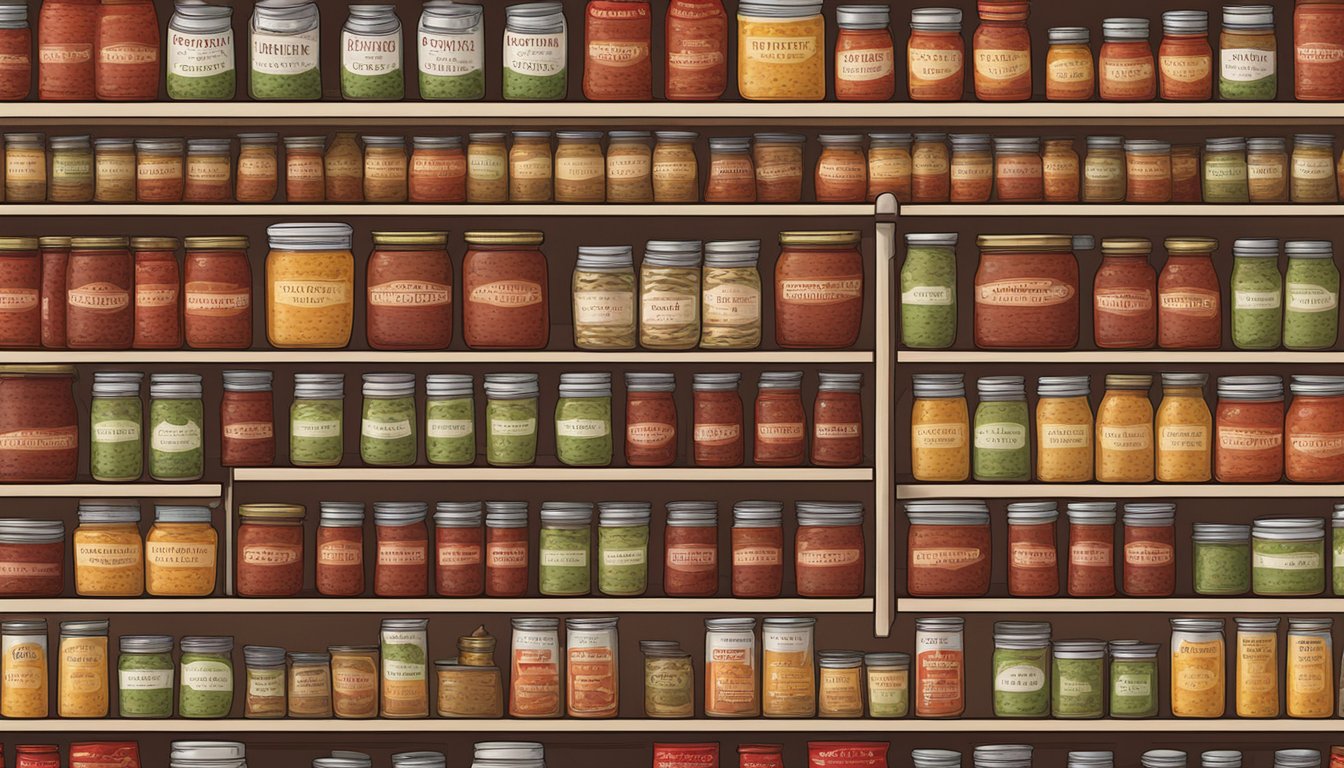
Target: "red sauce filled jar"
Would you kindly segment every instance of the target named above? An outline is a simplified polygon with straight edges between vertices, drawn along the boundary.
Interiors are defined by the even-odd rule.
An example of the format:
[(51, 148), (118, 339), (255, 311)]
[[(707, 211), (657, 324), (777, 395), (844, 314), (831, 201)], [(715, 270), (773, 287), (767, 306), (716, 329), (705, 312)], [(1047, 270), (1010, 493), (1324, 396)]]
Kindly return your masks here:
[(363, 543), (364, 505), (359, 502), (321, 502), (319, 524), (316, 537), (315, 586), (320, 595), (336, 597), (354, 597), (364, 594), (365, 581)]
[(739, 467), (744, 459), (744, 419), (743, 406), (738, 387), (741, 377), (741, 373), (695, 373), (693, 377), (693, 461), (696, 466), (709, 467)]
[(412, 151), (409, 162), (408, 177), (408, 201), (415, 203), (458, 203), (466, 201), (466, 184), (467, 166), (466, 157), (460, 136), (418, 136), (412, 138)]
[(1169, 256), (1157, 280), (1158, 314), (1158, 346), (1165, 349), (1218, 349), (1222, 336), (1220, 283), (1212, 259), (1218, 240), (1201, 237), (1181, 238), (1167, 238), (1164, 243)]
[(271, 371), (225, 371), (223, 373), (223, 392), (221, 400), (221, 464), (226, 467), (257, 467), (272, 466), (276, 454)]
[(95, 69), (94, 44), (98, 26), (99, 0), (47, 0), (41, 4), (38, 22), (38, 99), (45, 101), (95, 101)]
[(124, 237), (75, 237), (72, 241), (66, 279), (67, 327), (67, 346), (72, 349), (124, 350), (130, 348), (134, 334), (134, 310), (131, 299), (133, 283), (133, 267), (128, 238)]
[(1279, 481), (1283, 477), (1284, 461), (1284, 426), (1285, 416), (1283, 382), (1279, 376), (1229, 376), (1217, 378), (1218, 400), (1214, 415), (1215, 429), (1213, 475), (1219, 483), (1267, 483)]
[(1104, 349), (1146, 349), (1155, 346), (1157, 337), (1156, 286), (1156, 272), (1148, 260), (1152, 242), (1144, 238), (1106, 238), (1101, 241), (1102, 260), (1094, 279), (1093, 292), (1093, 317), (1094, 339), (1097, 346)]
[(50, 349), (62, 349), (66, 347), (67, 338), (66, 327), (66, 275), (71, 247), (71, 237), (43, 237), (38, 239), (41, 252), (41, 319), (42, 347)]
[(965, 44), (961, 34), (963, 11), (953, 8), (916, 8), (911, 11), (910, 31), (907, 47), (908, 92), (911, 101), (960, 101), (963, 95), (965, 86)]
[(806, 421), (801, 395), (802, 372), (763, 372), (760, 377), (755, 407), (753, 453), (753, 462), (760, 466), (802, 466), (807, 454)]
[(1207, 101), (1212, 99), (1213, 85), (1213, 53), (1208, 37), (1208, 12), (1194, 10), (1172, 10), (1162, 14), (1163, 35), (1158, 54), (1158, 63), (1161, 99), (1173, 101)]
[(447, 232), (373, 232), (374, 247), (368, 261), (366, 334), (369, 347), (380, 350), (440, 350), (448, 348), (452, 339), (452, 304), (453, 282), (452, 265), (446, 248)]
[(485, 571), (481, 502), (466, 501), (462, 502), (438, 502), (434, 516), (435, 536), (435, 591), (440, 597), (477, 597), (484, 591)]
[(1303, 101), (1338, 101), (1344, 98), (1344, 70), (1340, 67), (1344, 56), (1344, 3), (1339, 0), (1296, 0), (1294, 15), (1294, 98)]
[(776, 343), (783, 348), (837, 349), (851, 347), (857, 342), (862, 323), (864, 296), (864, 270), (859, 231), (786, 231), (779, 234), (781, 250), (775, 269), (775, 319)]
[(895, 93), (895, 58), (894, 43), (890, 30), (890, 11), (886, 5), (848, 5), (836, 10), (836, 22), (839, 29), (835, 45), (835, 98), (839, 101), (890, 101)]
[(977, 347), (989, 349), (1035, 348), (1048, 349), (1069, 349), (1076, 345), (1079, 332), (1079, 284), (1078, 265), (1072, 249), (1072, 238), (1066, 235), (980, 235), (977, 240), (981, 255), (974, 283), (974, 340)]
[(1043, 163), (1040, 151), (1040, 140), (1035, 137), (1000, 137), (994, 139), (994, 170), (993, 174), (996, 199), (1000, 202), (1041, 202), (1044, 198), (1044, 184)]
[(822, 134), (817, 137), (822, 149), (816, 165), (814, 177), (814, 189), (817, 202), (851, 203), (864, 201), (867, 191), (867, 160), (864, 150), (862, 134)]
[(664, 537), (665, 546), (663, 584), (665, 595), (673, 597), (712, 597), (718, 592), (718, 533), (717, 504), (711, 501), (675, 501), (666, 503), (667, 515)]
[(1028, 101), (1032, 96), (1031, 37), (1027, 25), (1030, 4), (1024, 0), (978, 0), (978, 10), (980, 21), (973, 38), (974, 72), (974, 87), (976, 98), (982, 101)]
[(43, 266), (39, 251), (38, 238), (22, 237), (0, 237), (0, 347), (13, 348), (35, 348), (42, 345), (42, 306)]
[(1057, 503), (1048, 502), (1015, 502), (1007, 505), (1008, 539), (1008, 593), (1015, 597), (1050, 597), (1058, 594), (1060, 583), (1058, 568), (1056, 533), (1058, 514)]
[(0, 519), (0, 564), (5, 565), (0, 578), (0, 597), (59, 597), (64, 589), (64, 569), (65, 535), (63, 523), (59, 520), (29, 519)]
[(238, 595), (246, 597), (293, 597), (303, 589), (305, 563), (303, 546), (305, 509), (302, 505), (284, 504), (243, 504), (237, 509), (241, 521), (237, 534), (237, 564), (235, 574), (235, 584)]
[(911, 596), (945, 596), (968, 597), (982, 596), (988, 592), (990, 577), (990, 531), (988, 510), (982, 502), (947, 503), (936, 502), (913, 502), (905, 504), (909, 525), (907, 556), (907, 587)]
[(246, 237), (227, 236), (223, 237), (189, 237), (184, 240), (186, 252), (184, 267), (184, 334), (187, 346), (197, 349), (246, 349), (252, 345), (252, 272), (247, 253), (249, 243)]
[(1100, 99), (1107, 101), (1146, 101), (1156, 98), (1157, 88), (1154, 59), (1149, 40), (1149, 21), (1141, 18), (1112, 18), (1103, 20), (1104, 41), (1098, 59)]
[(15, 101), (28, 99), (32, 75), (32, 36), (28, 21), (28, 12), (25, 4), (0, 7), (0, 63), (0, 101)]
[(428, 505), (422, 502), (374, 502), (373, 513), (376, 529), (376, 554), (374, 584), (374, 595), (381, 597), (425, 597), (428, 592), (428, 535), (425, 523)]
[(857, 597), (863, 595), (865, 583), (865, 548), (863, 528), (863, 506), (858, 503), (798, 501), (796, 505), (797, 529), (795, 536), (795, 574), (797, 594), (801, 597)]
[(743, 501), (734, 504), (731, 537), (732, 556), (731, 571), (732, 595), (738, 598), (776, 598), (782, 592), (783, 556), (782, 503), (770, 501)]
[(464, 341), (472, 349), (545, 349), (549, 338), (548, 286), (546, 258), (540, 248), (545, 235), (538, 231), (467, 231), (464, 236), (469, 246), (463, 265), (463, 311)]
[(704, 193), (704, 201), (714, 203), (756, 203), (757, 188), (756, 174), (751, 153), (751, 139), (744, 137), (709, 138), (710, 158), (709, 171)]
[(667, 10), (665, 28), (665, 96), (670, 101), (713, 101), (721, 97), (726, 89), (728, 74), (728, 18), (721, 0), (670, 0)]
[(813, 424), (811, 450), (811, 461), (814, 465), (826, 467), (856, 467), (863, 461), (864, 449), (862, 402), (861, 397), (862, 373), (839, 373), (822, 371), (818, 373), (819, 385), (813, 408)]
[(1318, 483), (1333, 483), (1344, 482), (1344, 377), (1332, 376), (1293, 376), (1290, 386), (1293, 397), (1285, 418), (1285, 476), (1293, 482)]
[(948, 146), (948, 133), (915, 133), (911, 150), (911, 169), (910, 200), (917, 203), (949, 202), (951, 194), (951, 170)]
[(59, 747), (55, 745), (16, 745), (16, 768), (60, 768), (61, 764)]
[(99, 6), (94, 48), (96, 94), (100, 101), (152, 101), (157, 98), (159, 91), (161, 49), (158, 20), (153, 0), (102, 0)]
[(73, 366), (55, 365), (0, 365), (0, 482), (23, 483), (69, 483), (75, 480), (79, 455), (78, 423), (73, 390), (76, 373)]
[(635, 467), (660, 467), (673, 465), (677, 457), (677, 410), (673, 394), (675, 390), (675, 375), (671, 373), (632, 373), (625, 373), (626, 391), (626, 417), (625, 450), (626, 464)]
[(133, 347), (137, 349), (176, 349), (181, 347), (183, 340), (181, 317), (181, 275), (176, 256), (178, 240), (172, 237), (134, 237), (130, 242), (134, 263), (135, 325)]
[(591, 101), (648, 101), (652, 99), (652, 13), (649, 0), (589, 0), (584, 17), (585, 55), (583, 73), (583, 91), (585, 98)]
[(485, 506), (485, 594), (489, 597), (520, 597), (528, 594), (529, 576), (529, 539), (527, 503), (523, 501), (486, 501)]
[(1125, 504), (1123, 517), (1124, 533), (1122, 576), (1122, 590), (1127, 596), (1144, 597), (1169, 597), (1175, 592), (1175, 540), (1174, 525), (1175, 505), (1168, 503)]
[(983, 203), (991, 200), (995, 181), (995, 163), (991, 148), (991, 137), (986, 134), (953, 134), (949, 137), (952, 148), (949, 163), (949, 201), (959, 203)]
[(1073, 597), (1109, 597), (1116, 593), (1114, 568), (1115, 506), (1114, 502), (1079, 502), (1069, 504), (1066, 513), (1070, 523), (1067, 586), (1068, 594)]

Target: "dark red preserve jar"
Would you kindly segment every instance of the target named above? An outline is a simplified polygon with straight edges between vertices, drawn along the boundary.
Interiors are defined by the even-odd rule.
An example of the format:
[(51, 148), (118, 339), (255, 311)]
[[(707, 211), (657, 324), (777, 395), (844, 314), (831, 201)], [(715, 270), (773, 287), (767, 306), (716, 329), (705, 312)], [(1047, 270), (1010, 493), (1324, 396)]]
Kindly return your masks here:
[(693, 375), (693, 457), (695, 465), (710, 467), (733, 467), (741, 465), (744, 457), (743, 406), (738, 390), (741, 373), (698, 373)]
[(743, 501), (735, 504), (733, 510), (731, 578), (733, 596), (739, 598), (777, 598), (782, 592), (783, 557), (782, 503), (770, 501)]
[(67, 346), (72, 349), (122, 350), (131, 348), (134, 333), (134, 314), (131, 296), (133, 285), (133, 267), (128, 238), (124, 237), (72, 237), (66, 280), (67, 326)]
[(470, 231), (464, 234), (469, 247), (463, 265), (463, 310), (464, 340), (473, 349), (545, 349), (549, 338), (548, 284), (546, 259), (540, 248), (544, 238), (540, 231)]
[(61, 350), (66, 347), (66, 275), (71, 247), (71, 237), (43, 237), (38, 240), (41, 253), (41, 319), (42, 347)]
[(184, 329), (187, 346), (198, 349), (246, 349), (252, 344), (252, 273), (247, 254), (248, 242), (247, 237), (190, 237), (185, 239), (186, 254), (184, 272)]
[(133, 347), (137, 349), (176, 349), (182, 346), (181, 307), (181, 277), (176, 255), (178, 240), (172, 237), (138, 237), (130, 239), (134, 263), (135, 327)]
[(859, 247), (860, 233), (856, 231), (796, 231), (779, 233), (781, 250), (775, 269), (775, 316), (776, 342), (780, 347), (831, 349), (852, 347), (856, 342), (861, 329), (863, 312), (863, 259)]
[(665, 595), (675, 597), (710, 597), (718, 592), (718, 535), (717, 504), (711, 501), (676, 501), (667, 503), (667, 516), (664, 537), (665, 544), (663, 584)]
[(626, 464), (635, 467), (660, 467), (673, 465), (677, 457), (677, 410), (673, 395), (675, 388), (675, 375), (671, 373), (626, 373), (626, 424), (625, 447)]
[(1174, 593), (1176, 577), (1175, 570), (1174, 503), (1138, 503), (1124, 505), (1124, 533), (1122, 591), (1129, 596), (1152, 597), (1167, 597)]
[(1035, 597), (1056, 596), (1059, 591), (1059, 579), (1056, 536), (1058, 512), (1056, 502), (1018, 502), (1009, 504), (1007, 509), (1008, 531), (1008, 590), (1010, 595), (1018, 597)]
[(1067, 349), (1076, 346), (1079, 333), (1079, 278), (1077, 261), (1072, 250), (1072, 238), (1066, 235), (981, 235), (976, 239), (982, 255), (974, 279), (974, 342), (977, 347), (991, 349)]
[(374, 594), (380, 597), (423, 597), (427, 595), (428, 575), (428, 535), (425, 523), (428, 506), (422, 502), (377, 502), (372, 506), (376, 528), (376, 552)]
[(372, 348), (382, 350), (439, 350), (448, 348), (452, 339), (452, 303), (453, 282), (452, 267), (446, 248), (447, 232), (373, 232), (375, 247), (369, 258), (367, 277), (367, 305), (366, 328), (368, 343)]
[(814, 465), (826, 467), (853, 467), (862, 463), (864, 451), (862, 424), (863, 420), (861, 396), (862, 373), (818, 372), (819, 384), (813, 408), (813, 420), (811, 460)]
[(58, 365), (0, 365), (0, 482), (17, 483), (70, 483), (75, 481), (79, 457), (78, 420), (72, 386), (76, 375), (74, 366)]
[(979, 597), (988, 592), (990, 581), (991, 549), (989, 514), (983, 502), (946, 503), (913, 501), (906, 504), (909, 526), (907, 552), (907, 584), (911, 596)]
[(863, 530), (863, 506), (859, 503), (825, 502), (800, 502), (796, 504), (798, 526), (795, 537), (795, 571), (798, 595), (802, 597), (857, 597), (863, 594), (865, 583), (865, 546)]
[(801, 398), (802, 372), (763, 372), (760, 377), (755, 405), (753, 456), (754, 464), (762, 466), (802, 466), (807, 453), (806, 438), (806, 421)]
[(526, 502), (516, 501), (485, 501), (486, 516), (485, 592), (488, 597), (520, 597), (527, 594), (529, 582), (529, 537)]
[(437, 595), (449, 597), (478, 597), (484, 589), (485, 569), (483, 554), (482, 502), (473, 501), (461, 502), (438, 502), (434, 516), (435, 534), (435, 582)]
[(0, 237), (0, 347), (17, 348), (35, 348), (42, 344), (40, 297), (42, 284), (42, 269), (37, 238), (27, 237)]
[(64, 590), (64, 526), (60, 520), (25, 519), (0, 519), (0, 597), (59, 597)]
[(1155, 347), (1157, 338), (1156, 273), (1148, 259), (1152, 243), (1144, 238), (1106, 238), (1101, 241), (1102, 260), (1094, 279), (1093, 294), (1093, 319), (1095, 344), (1105, 349), (1143, 349)]
[(221, 401), (221, 464), (227, 467), (247, 467), (272, 466), (276, 454), (271, 371), (223, 371), (223, 393)]
[(364, 505), (359, 502), (321, 502), (319, 523), (316, 540), (316, 562), (315, 585), (318, 592), (324, 596), (349, 597), (363, 595), (365, 583), (363, 545)]
[(304, 579), (303, 523), (305, 512), (304, 506), (289, 504), (243, 504), (237, 509), (240, 521), (236, 542), (237, 560), (235, 575), (235, 585), (238, 595), (248, 597), (293, 597), (302, 590)]
[(58, 745), (16, 745), (16, 768), (61, 768), (60, 752)]
[(1067, 589), (1069, 595), (1075, 597), (1107, 597), (1116, 594), (1114, 571), (1114, 542), (1115, 504), (1111, 502), (1080, 502), (1068, 504), (1067, 511), (1070, 526)]

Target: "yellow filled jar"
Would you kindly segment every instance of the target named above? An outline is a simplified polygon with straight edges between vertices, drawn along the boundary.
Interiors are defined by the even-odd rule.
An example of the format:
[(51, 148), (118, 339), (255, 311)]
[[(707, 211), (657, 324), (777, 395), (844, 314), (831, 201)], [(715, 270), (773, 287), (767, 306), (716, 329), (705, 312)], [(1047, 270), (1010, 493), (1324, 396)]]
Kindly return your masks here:
[(960, 482), (968, 479), (970, 466), (969, 417), (962, 374), (917, 374), (913, 376), (914, 401), (911, 422), (911, 453), (912, 473), (915, 480)]
[(402, 203), (407, 201), (409, 185), (409, 160), (404, 136), (363, 136), (364, 149), (363, 188), (364, 201), (372, 203)]
[(770, 617), (763, 620), (762, 625), (761, 714), (768, 718), (814, 717), (817, 711), (816, 676), (814, 665), (814, 632), (816, 619), (808, 617)]
[(852, 651), (819, 651), (818, 656), (819, 678), (817, 715), (822, 718), (861, 718), (864, 714), (863, 681), (863, 654)]
[(145, 555), (146, 592), (151, 596), (202, 597), (211, 595), (215, 589), (218, 546), (218, 536), (212, 526), (210, 509), (202, 506), (157, 506), (155, 522), (146, 536)]
[(1088, 376), (1039, 377), (1037, 391), (1038, 399), (1035, 422), (1037, 451), (1036, 466), (1037, 481), (1045, 482), (1090, 482), (1093, 478), (1093, 415), (1089, 401), (1090, 383)]
[(507, 136), (500, 132), (469, 133), (467, 152), (467, 203), (490, 204), (507, 202), (509, 182), (508, 163), (508, 153), (505, 142)]
[(1096, 445), (1095, 468), (1096, 480), (1100, 482), (1131, 483), (1151, 482), (1154, 478), (1154, 412), (1148, 394), (1152, 384), (1152, 375), (1111, 374), (1106, 376), (1106, 391), (1096, 415)]
[(1218, 718), (1224, 714), (1225, 687), (1225, 646), (1223, 630), (1224, 622), (1220, 619), (1202, 619), (1180, 618), (1171, 620), (1171, 709), (1173, 717), (1192, 718)]
[(1235, 700), (1237, 716), (1251, 718), (1274, 718), (1279, 716), (1279, 682), (1277, 656), (1277, 629), (1280, 622), (1279, 618), (1252, 617), (1236, 619)]
[(83, 620), (61, 622), (58, 656), (58, 716), (64, 718), (102, 718), (108, 716), (110, 707), (108, 660), (108, 620)]
[(144, 548), (138, 525), (141, 515), (136, 502), (81, 501), (78, 511), (79, 525), (73, 533), (73, 554), (76, 594), (83, 596), (110, 597), (138, 597), (144, 592)]
[(3, 654), (0, 658), (0, 676), (4, 679), (0, 689), (0, 716), (7, 718), (45, 718), (49, 716), (48, 690), (48, 632), (46, 618), (8, 620), (0, 624), (0, 633), (3, 637)]
[(1333, 659), (1331, 636), (1332, 618), (1289, 618), (1287, 631), (1286, 714), (1291, 718), (1329, 718), (1335, 713)]
[(290, 223), (272, 225), (267, 231), (270, 247), (266, 262), (266, 305), (268, 341), (279, 348), (341, 348), (349, 343), (352, 329), (354, 284), (354, 261), (352, 251), (352, 227), (341, 223)]
[(738, 90), (743, 99), (757, 101), (819, 101), (825, 97), (825, 24), (820, 0), (813, 2), (794, 0), (746, 0), (738, 5)]
[(1161, 375), (1163, 398), (1156, 413), (1156, 479), (1162, 482), (1208, 482), (1211, 477), (1211, 450), (1212, 416), (1204, 397), (1204, 387), (1207, 381), (1207, 374), (1193, 373), (1165, 373)]
[(654, 133), (656, 141), (652, 156), (652, 183), (655, 203), (694, 203), (699, 201), (698, 164), (695, 146), (699, 133), (688, 131), (659, 131)]

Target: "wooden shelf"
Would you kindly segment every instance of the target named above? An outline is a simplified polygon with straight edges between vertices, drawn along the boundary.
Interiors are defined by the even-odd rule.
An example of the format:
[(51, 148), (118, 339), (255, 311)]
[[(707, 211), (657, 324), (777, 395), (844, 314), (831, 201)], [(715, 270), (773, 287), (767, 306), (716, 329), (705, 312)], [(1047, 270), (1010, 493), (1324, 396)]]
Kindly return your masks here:
[(1274, 217), (1319, 217), (1344, 215), (1344, 205), (1312, 204), (1290, 205), (1259, 204), (1255, 205), (1179, 204), (1063, 204), (1056, 203), (1029, 204), (992, 203), (988, 204), (913, 204), (900, 206), (900, 216), (908, 218), (933, 217), (984, 218), (1023, 217), (1233, 217), (1237, 218)]
[(1048, 483), (997, 484), (993, 483), (920, 483), (897, 485), (897, 498), (903, 500), (937, 498), (1117, 498), (1257, 498), (1261, 497), (1336, 498), (1340, 495), (1340, 485), (1300, 484), (1182, 484), (1176, 483), (1120, 484), (1089, 483), (1084, 484)]
[(343, 219), (362, 216), (437, 217), (665, 217), (692, 218), (717, 217), (873, 217), (875, 208), (872, 204), (652, 204), (644, 205), (602, 204), (514, 204), (492, 205), (452, 204), (293, 204), (279, 203), (255, 205), (230, 203), (220, 204), (0, 204), (0, 217), (24, 218), (35, 217), (260, 217), (291, 218), (297, 216), (339, 217)]
[(991, 598), (898, 598), (898, 612), (908, 614), (947, 613), (991, 613), (1014, 614), (1049, 613), (1149, 613), (1172, 614), (1201, 613), (1265, 613), (1286, 615), (1290, 613), (1335, 613), (1344, 609), (1344, 600), (1338, 597), (1282, 598), (1263, 598), (1239, 596), (1200, 598), (1100, 598), (1096, 599), (995, 597)]
[(57, 613), (300, 614), (304, 613), (369, 614), (411, 613), (416, 614), (564, 614), (587, 613), (626, 614), (856, 614), (872, 613), (874, 598), (834, 599), (781, 598), (762, 599), (708, 598), (704, 599), (592, 597), (572, 598), (548, 597), (511, 599), (501, 598), (457, 598), (437, 597), (408, 599), (386, 598), (250, 598), (223, 597), (179, 599), (144, 597), (101, 599), (95, 598), (17, 599), (0, 600), (0, 614)]
[(1266, 351), (1089, 350), (1085, 351), (990, 351), (968, 350), (931, 351), (919, 350), (897, 350), (897, 363), (906, 364), (1009, 363), (1033, 367), (1042, 364), (1073, 364), (1098, 363), (1122, 366), (1128, 364), (1170, 364), (1184, 366), (1222, 364), (1270, 364), (1274, 365), (1327, 364), (1344, 364), (1344, 352), (1320, 351), (1310, 352)]
[(781, 364), (816, 365), (869, 364), (874, 363), (875, 353), (864, 351), (841, 351), (654, 352), (646, 351), (615, 352), (555, 351), (446, 351), (414, 352), (358, 350), (187, 350), (68, 351), (0, 351), (0, 363), (129, 364), (295, 364), (439, 364), (468, 365), (480, 363), (520, 364), (531, 363), (617, 364), (636, 363), (664, 364), (670, 366), (688, 364)]
[(180, 484), (168, 483), (75, 483), (71, 484), (0, 484), (0, 496), (12, 498), (75, 498), (98, 497), (161, 499), (188, 498), (219, 498), (224, 494), (221, 484), (201, 483)]
[(817, 482), (822, 481), (871, 482), (875, 472), (870, 468), (837, 469), (812, 467), (765, 468), (761, 467), (726, 468), (677, 467), (669, 468), (485, 467), (423, 467), (389, 468), (351, 467), (323, 468), (267, 467), (234, 469), (234, 482), (409, 482), (476, 481), (591, 482), (614, 481), (691, 482), (727, 481), (744, 482)]

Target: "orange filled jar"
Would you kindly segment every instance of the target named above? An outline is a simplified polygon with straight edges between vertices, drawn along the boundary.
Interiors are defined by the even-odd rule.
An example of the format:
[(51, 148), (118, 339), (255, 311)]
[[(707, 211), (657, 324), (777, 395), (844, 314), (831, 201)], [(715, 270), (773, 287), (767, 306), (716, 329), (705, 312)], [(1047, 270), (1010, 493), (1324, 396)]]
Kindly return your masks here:
[(465, 153), (459, 136), (419, 136), (413, 138), (408, 173), (408, 201), (419, 203), (457, 203), (466, 201), (466, 180), (467, 166)]
[(1172, 202), (1172, 166), (1171, 147), (1170, 143), (1153, 140), (1125, 140), (1124, 145), (1126, 160), (1126, 203), (1161, 203)]
[(1344, 3), (1339, 0), (1297, 0), (1294, 12), (1294, 98), (1303, 101), (1336, 101), (1344, 99), (1344, 7)]
[(1344, 377), (1332, 376), (1293, 376), (1290, 386), (1293, 397), (1285, 418), (1285, 475), (1289, 481), (1311, 483), (1344, 483)]
[(864, 202), (867, 190), (867, 162), (864, 151), (862, 134), (823, 134), (818, 137), (822, 150), (817, 162), (814, 181), (816, 202), (849, 203)]
[(912, 149), (911, 201), (918, 203), (948, 202), (950, 195), (950, 161), (947, 143), (947, 133), (915, 133)]
[(834, 75), (835, 98), (840, 101), (890, 101), (895, 93), (894, 43), (890, 31), (890, 11), (886, 5), (848, 5), (837, 8), (836, 18), (839, 29), (836, 41)]
[(1048, 30), (1049, 47), (1046, 62), (1046, 100), (1051, 101), (1085, 101), (1092, 98), (1095, 90), (1095, 63), (1090, 44), (1090, 31), (1085, 27), (1057, 27)]
[(1027, 24), (1030, 3), (1024, 1), (980, 0), (978, 4), (980, 23), (973, 37), (974, 87), (976, 98), (983, 101), (1028, 101), (1032, 94), (1031, 57), (1031, 39)]
[(1045, 138), (1042, 157), (1044, 188), (1044, 201), (1049, 202), (1078, 202), (1081, 188), (1079, 155), (1074, 147), (1074, 139), (1065, 137)]
[(1041, 202), (1044, 198), (1043, 168), (1039, 139), (1034, 137), (1005, 137), (994, 139), (995, 161), (994, 177), (996, 199), (1001, 202)]
[(1162, 13), (1163, 35), (1158, 54), (1161, 99), (1175, 101), (1206, 101), (1212, 99), (1213, 81), (1213, 54), (1208, 37), (1208, 15), (1206, 11), (1190, 10), (1175, 10)]
[(1099, 91), (1100, 99), (1108, 101), (1146, 101), (1156, 98), (1156, 82), (1154, 58), (1149, 42), (1149, 23), (1147, 19), (1135, 18), (1110, 18), (1103, 21), (1104, 42), (1100, 52), (1099, 63), (1100, 80)]
[(965, 76), (965, 46), (961, 35), (962, 11), (954, 8), (918, 8), (911, 11), (911, 30), (907, 45), (908, 94), (911, 101), (958, 101), (963, 97)]
[(990, 137), (986, 134), (952, 134), (950, 138), (952, 148), (949, 162), (950, 170), (950, 201), (960, 203), (981, 203), (989, 201), (993, 191), (994, 173), (994, 160), (990, 148)]

